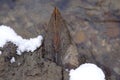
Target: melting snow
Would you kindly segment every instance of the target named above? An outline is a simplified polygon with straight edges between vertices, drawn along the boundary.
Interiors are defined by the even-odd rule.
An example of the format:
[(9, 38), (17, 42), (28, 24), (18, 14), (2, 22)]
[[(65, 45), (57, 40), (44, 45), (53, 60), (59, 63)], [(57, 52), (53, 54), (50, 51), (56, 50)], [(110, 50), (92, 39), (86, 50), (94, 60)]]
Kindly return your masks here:
[(21, 36), (17, 35), (17, 33), (11, 28), (9, 26), (1, 25), (0, 28), (0, 47), (3, 47), (7, 42), (11, 42), (15, 44), (17, 46), (18, 46), (17, 50), (17, 54), (20, 55), (21, 55), (21, 53), (26, 51), (29, 52), (31, 51), (32, 52), (38, 48), (39, 47), (40, 47), (42, 42), (41, 42), (43, 38), (42, 37), (40, 34), (38, 37), (34, 38), (27, 39), (23, 39)]
[(12, 63), (16, 62), (15, 61), (15, 57), (12, 57), (10, 61)]
[(102, 70), (103, 69), (101, 69), (94, 64), (89, 63), (85, 63), (85, 64), (80, 65), (77, 69), (73, 70), (74, 69), (70, 70), (69, 76), (70, 74), (70, 80), (105, 80), (105, 76)]

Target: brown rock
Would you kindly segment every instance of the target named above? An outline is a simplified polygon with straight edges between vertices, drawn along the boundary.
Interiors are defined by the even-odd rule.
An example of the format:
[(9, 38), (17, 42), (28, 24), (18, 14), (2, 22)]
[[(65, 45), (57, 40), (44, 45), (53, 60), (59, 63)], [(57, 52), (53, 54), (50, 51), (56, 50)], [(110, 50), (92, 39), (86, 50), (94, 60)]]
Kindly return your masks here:
[(74, 42), (78, 44), (84, 42), (86, 39), (86, 33), (85, 35), (84, 31), (77, 31), (75, 35), (74, 41), (76, 41)]
[(64, 55), (65, 55), (66, 50), (70, 44), (71, 42), (70, 38), (70, 34), (67, 28), (67, 26), (58, 9), (55, 7), (55, 8), (50, 19), (47, 30), (47, 33), (45, 37), (45, 41), (44, 43), (45, 47), (44, 45), (45, 51), (45, 56), (47, 56), (47, 58), (55, 62), (60, 65), (62, 64), (61, 60), (62, 60)]

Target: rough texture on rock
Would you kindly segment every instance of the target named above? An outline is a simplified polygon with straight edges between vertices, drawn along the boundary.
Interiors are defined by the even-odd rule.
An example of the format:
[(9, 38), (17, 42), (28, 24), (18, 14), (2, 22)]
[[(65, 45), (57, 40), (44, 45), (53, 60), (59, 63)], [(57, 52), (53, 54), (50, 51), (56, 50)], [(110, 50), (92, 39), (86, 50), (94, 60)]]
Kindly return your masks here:
[(79, 54), (75, 45), (70, 45), (67, 50), (62, 61), (64, 62), (62, 62), (65, 67), (65, 68), (70, 69), (78, 67), (80, 65), (79, 60), (79, 55), (78, 57)]
[[(46, 60), (41, 57), (42, 56), (41, 53), (41, 49), (39, 49), (32, 53), (28, 52), (30, 53), (25, 53), (21, 56), (16, 55), (16, 50), (15, 52), (16, 48), (14, 44), (9, 43), (8, 44), (7, 43), (3, 49), (2, 53), (0, 57), (0, 80), (63, 80), (61, 79), (65, 80), (64, 78), (65, 76), (63, 75), (67, 72), (66, 71), (62, 71), (62, 68), (61, 67), (56, 65), (56, 63)], [(10, 63), (10, 59), (14, 56), (16, 60), (14, 63)], [(54, 78), (53, 76), (54, 74)]]
[[(56, 6), (51, 17), (47, 28), (47, 32), (46, 34), (44, 43), (45, 47), (44, 46), (45, 52), (45, 56), (48, 56), (50, 59), (51, 60), (55, 62), (59, 65), (60, 65), (64, 64), (62, 62), (63, 58), (65, 55), (65, 53), (67, 49), (71, 43), (70, 34), (67, 28), (67, 26), (58, 9), (57, 10)], [(50, 55), (51, 57), (51, 58), (49, 57)]]

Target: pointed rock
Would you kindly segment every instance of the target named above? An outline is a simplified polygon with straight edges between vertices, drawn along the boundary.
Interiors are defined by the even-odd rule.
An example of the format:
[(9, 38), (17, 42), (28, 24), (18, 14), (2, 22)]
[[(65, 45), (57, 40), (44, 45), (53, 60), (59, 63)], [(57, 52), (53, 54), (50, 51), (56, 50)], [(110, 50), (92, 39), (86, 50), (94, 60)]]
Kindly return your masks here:
[(55, 7), (55, 8), (50, 19), (47, 29), (47, 32), (45, 38), (44, 44), (45, 48), (44, 46), (45, 52), (45, 57), (55, 62), (59, 65), (62, 65), (62, 60), (68, 47), (71, 43), (70, 34), (68, 30), (67, 26), (64, 19), (62, 17), (58, 9)]

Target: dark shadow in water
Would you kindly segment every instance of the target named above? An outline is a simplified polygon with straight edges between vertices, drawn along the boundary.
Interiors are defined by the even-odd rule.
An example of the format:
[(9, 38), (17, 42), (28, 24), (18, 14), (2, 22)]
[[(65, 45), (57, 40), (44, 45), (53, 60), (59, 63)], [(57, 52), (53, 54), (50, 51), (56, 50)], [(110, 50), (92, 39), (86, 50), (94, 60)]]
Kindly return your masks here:
[(97, 6), (96, 5), (98, 2), (98, 0), (80, 0), (84, 3), (86, 3), (93, 6)]
[(16, 0), (0, 0), (0, 7), (4, 6), (2, 5), (6, 5), (11, 9), (13, 9), (15, 5)]

